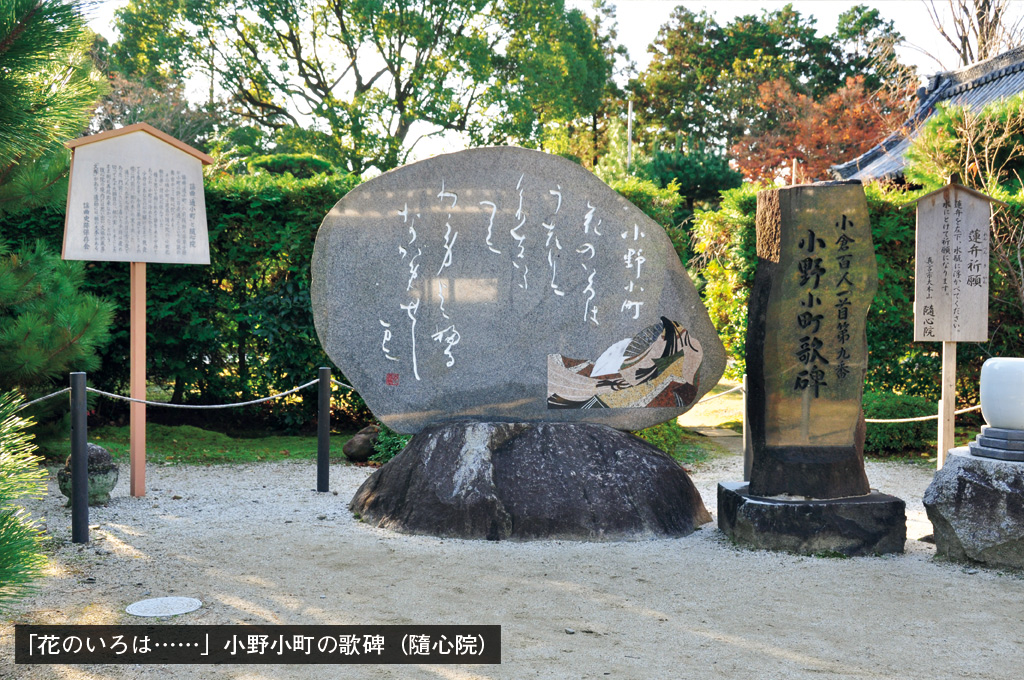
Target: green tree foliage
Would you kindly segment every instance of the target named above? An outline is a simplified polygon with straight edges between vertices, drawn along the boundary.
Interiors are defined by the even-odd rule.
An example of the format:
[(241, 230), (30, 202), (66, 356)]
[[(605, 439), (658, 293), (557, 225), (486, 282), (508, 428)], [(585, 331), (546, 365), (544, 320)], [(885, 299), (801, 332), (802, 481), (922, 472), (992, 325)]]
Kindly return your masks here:
[(580, 11), (566, 11), (562, 2), (462, 0), (171, 0), (135, 1), (119, 11), (116, 25), (124, 37), (113, 49), (121, 62), (135, 62), (138, 72), (168, 77), (190, 67), (211, 71), (244, 117), (275, 130), (289, 126), (308, 129), (333, 146), (333, 154), (310, 148), (298, 150), (316, 153), (357, 176), (371, 168), (387, 170), (403, 164), (418, 136), (446, 130), (464, 133), (474, 143), (516, 141), (535, 144), (546, 125), (592, 112), (597, 106), (611, 68)]
[(649, 49), (654, 55), (646, 71), (629, 85), (638, 105), (638, 135), (642, 142), (658, 148), (668, 148), (680, 133), (688, 140), (699, 140), (709, 147), (728, 151), (743, 134), (762, 134), (779, 124), (773, 111), (759, 105), (759, 84), (781, 79), (795, 92), (819, 100), (841, 88), (849, 76), (864, 75), (871, 90), (880, 87), (897, 72), (903, 73), (891, 49), (903, 39), (876, 11), (857, 5), (842, 15), (835, 35), (818, 36), (813, 16), (805, 16), (788, 5), (780, 9), (738, 17), (723, 27), (706, 11), (696, 13), (681, 5), (676, 9)]
[(0, 393), (0, 611), (6, 610), (14, 600), (30, 591), (32, 581), (40, 576), (47, 560), (41, 551), (42, 536), (37, 527), (15, 503), (20, 499), (42, 496), (45, 491), (46, 470), (39, 465), (40, 459), (33, 453), (35, 449), (25, 429), (32, 423), (15, 415), (22, 399), (16, 392)]
[(905, 175), (908, 180), (932, 189), (944, 186), (951, 175), (958, 175), (965, 184), (989, 193), (1005, 191), (1016, 193), (1020, 190), (1024, 173), (1024, 95), (1019, 94), (991, 103), (978, 112), (964, 106), (941, 105), (922, 127), (908, 149)]
[(0, 8), (0, 214), (61, 201), (66, 194), (65, 180), (69, 157), (61, 143), (77, 136), (87, 128), (91, 109), (99, 96), (101, 83), (94, 72), (87, 54), (89, 35), (82, 16), (80, 0), (6, 0)]
[(757, 82), (782, 77), (815, 93), (832, 91), (839, 83), (836, 65), (839, 56), (831, 40), (816, 36), (813, 17), (805, 17), (788, 5), (780, 10), (764, 12), (761, 17), (750, 15), (738, 17), (726, 26), (720, 26), (707, 11), (696, 13), (681, 5), (675, 10), (649, 49), (654, 54), (649, 67), (630, 87), (637, 101), (641, 137), (660, 145), (671, 144), (678, 133), (724, 149), (748, 128), (750, 120), (758, 114), (755, 104)]
[(707, 207), (717, 203), (721, 191), (737, 188), (742, 182), (742, 174), (731, 167), (728, 159), (723, 155), (707, 149), (700, 143), (692, 150), (687, 150), (678, 142), (676, 148), (668, 151), (658, 149), (653, 153), (648, 171), (661, 186), (665, 187), (674, 182), (686, 210), (676, 215), (677, 223), (692, 215), (697, 204)]
[(16, 388), (35, 392), (59, 378), (64, 379), (70, 370), (93, 370), (99, 365), (99, 354), (109, 337), (108, 332), (113, 314), (113, 305), (93, 295), (82, 292), (85, 270), (83, 263), (63, 260), (40, 240), (32, 246), (25, 246), (13, 251), (0, 244), (0, 392)]

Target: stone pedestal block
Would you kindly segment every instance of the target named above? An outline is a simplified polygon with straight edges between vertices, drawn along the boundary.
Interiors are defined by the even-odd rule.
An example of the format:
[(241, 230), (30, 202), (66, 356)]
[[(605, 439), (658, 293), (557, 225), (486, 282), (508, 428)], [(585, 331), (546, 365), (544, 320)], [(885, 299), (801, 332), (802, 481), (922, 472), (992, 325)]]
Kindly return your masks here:
[(718, 485), (718, 527), (738, 544), (758, 549), (779, 550), (803, 554), (836, 553), (852, 556), (903, 552), (906, 538), (906, 518), (904, 501), (896, 497), (875, 492), (863, 496), (818, 500), (790, 500), (754, 496), (749, 493), (747, 484), (724, 482)]
[(427, 426), (393, 459), (364, 482), (350, 503), (350, 509), (372, 524), (401, 532), (489, 540), (561, 538), (589, 540), (614, 540), (686, 536), (711, 519), (698, 492), (681, 466), (662, 452), (639, 438), (602, 425), (582, 423), (506, 423), (461, 421)]
[(974, 456), (967, 447), (951, 449), (943, 468), (937, 472), (923, 499), (929, 520), (933, 523), (937, 554), (953, 560), (977, 562), (996, 567), (1024, 568), (1024, 463)]

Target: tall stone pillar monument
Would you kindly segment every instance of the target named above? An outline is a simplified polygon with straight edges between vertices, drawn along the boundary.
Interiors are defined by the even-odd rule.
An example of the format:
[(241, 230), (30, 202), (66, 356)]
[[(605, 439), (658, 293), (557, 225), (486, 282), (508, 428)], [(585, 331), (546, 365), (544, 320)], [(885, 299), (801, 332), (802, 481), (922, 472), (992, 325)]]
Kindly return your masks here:
[(863, 451), (865, 430), (862, 401), (868, 358), (866, 319), (877, 285), (877, 272), (866, 201), (860, 182), (827, 182), (759, 192), (757, 210), (757, 269), (749, 303), (746, 354), (748, 377), (747, 420), (750, 433), (747, 446), (753, 459), (749, 485), (724, 483), (719, 488), (719, 521), (721, 529), (738, 541), (759, 547), (805, 552), (835, 551), (849, 554), (902, 552), (905, 538), (905, 508), (902, 500), (871, 491), (864, 468)]

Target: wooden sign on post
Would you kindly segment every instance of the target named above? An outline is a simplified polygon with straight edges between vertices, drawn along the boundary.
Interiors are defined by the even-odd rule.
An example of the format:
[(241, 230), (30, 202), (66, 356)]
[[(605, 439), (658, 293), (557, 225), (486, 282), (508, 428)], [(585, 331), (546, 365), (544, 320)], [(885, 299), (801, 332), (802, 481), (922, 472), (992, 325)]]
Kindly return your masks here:
[(947, 451), (954, 446), (956, 342), (986, 342), (988, 338), (989, 245), (991, 218), (991, 203), (1000, 203), (982, 193), (952, 182), (944, 188), (923, 196), (917, 202), (914, 332), (914, 342), (942, 342), (942, 387), (939, 418), (937, 467), (942, 468)]
[[(130, 343), (131, 351), (130, 394), (133, 399), (146, 399), (145, 353), (146, 349), (145, 300), (146, 263), (210, 264), (203, 184), (202, 165), (214, 162), (209, 156), (143, 122), (65, 143), (72, 151), (63, 248), (64, 260), (130, 261), (131, 282)], [(130, 409), (130, 495), (145, 496), (145, 404), (132, 402)]]

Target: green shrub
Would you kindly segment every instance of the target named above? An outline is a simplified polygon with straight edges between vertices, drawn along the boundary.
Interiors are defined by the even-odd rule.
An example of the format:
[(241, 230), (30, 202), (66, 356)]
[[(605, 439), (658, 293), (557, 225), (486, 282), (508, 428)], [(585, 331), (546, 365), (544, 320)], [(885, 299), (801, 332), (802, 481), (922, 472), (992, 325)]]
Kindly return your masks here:
[[(891, 454), (906, 451), (919, 451), (928, 448), (928, 440), (933, 439), (936, 433), (936, 420), (932, 420), (904, 423), (868, 423), (866, 429), (865, 452), (873, 454)], [(934, 416), (937, 412), (937, 404), (921, 397), (887, 392), (870, 391), (865, 391), (863, 402), (865, 419), (895, 419)]]
[(710, 456), (707, 447), (701, 445), (698, 435), (694, 435), (681, 428), (675, 419), (632, 433), (636, 436), (663, 451), (681, 464), (696, 464), (705, 461)]
[(273, 174), (280, 175), (290, 173), (295, 179), (307, 179), (321, 173), (331, 174), (335, 173), (335, 168), (329, 161), (311, 154), (295, 154), (279, 153), (254, 157), (248, 164), (249, 171), (254, 172), (261, 169)]
[(676, 224), (675, 216), (681, 205), (683, 199), (677, 192), (678, 186), (672, 182), (665, 188), (650, 180), (631, 176), (627, 178), (609, 181), (609, 186), (635, 205), (646, 215), (662, 226), (666, 230), (681, 261), (685, 263), (689, 257), (689, 235), (685, 230)]
[(383, 464), (388, 462), (404, 449), (408, 442), (412, 439), (412, 435), (402, 435), (397, 433), (381, 422), (377, 421), (380, 426), (380, 430), (377, 437), (374, 447), (375, 452), (370, 458), (371, 461), (378, 462)]
[(41, 575), (46, 560), (40, 549), (42, 537), (37, 527), (14, 502), (21, 498), (42, 496), (45, 488), (46, 472), (39, 464), (29, 437), (25, 431), (31, 422), (14, 415), (22, 400), (15, 391), (0, 396), (0, 610), (6, 609), (11, 602), (29, 591), (33, 580)]

